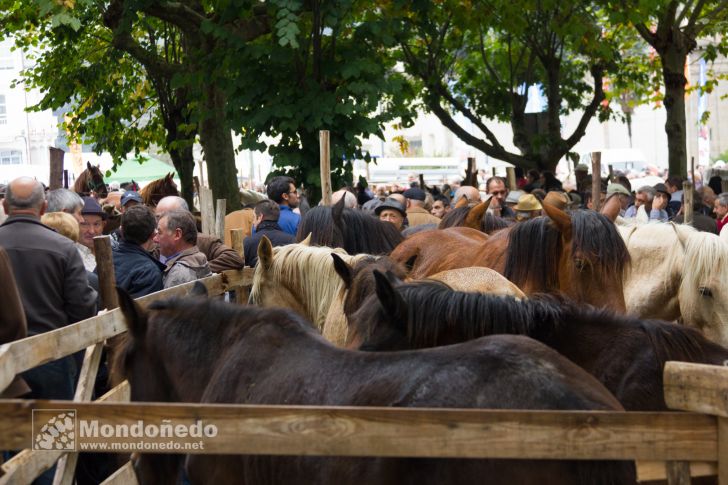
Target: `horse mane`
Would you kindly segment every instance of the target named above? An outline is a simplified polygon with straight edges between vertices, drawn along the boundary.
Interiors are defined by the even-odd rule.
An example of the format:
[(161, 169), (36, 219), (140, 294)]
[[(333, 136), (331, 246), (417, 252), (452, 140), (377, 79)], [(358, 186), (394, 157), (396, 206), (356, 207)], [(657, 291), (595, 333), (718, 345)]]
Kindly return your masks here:
[(172, 195), (179, 196), (179, 192), (172, 179), (172, 173), (170, 173), (161, 178), (148, 183), (145, 187), (141, 189), (139, 193), (145, 205), (151, 206), (155, 206), (163, 197)]
[(353, 265), (351, 273), (351, 283), (344, 302), (344, 311), (345, 315), (350, 315), (357, 310), (368, 296), (375, 293), (376, 284), (373, 272), (376, 270), (384, 274), (390, 272), (399, 279), (403, 279), (408, 275), (404, 265), (386, 256), (377, 257), (365, 255)]
[(595, 269), (602, 269), (622, 275), (630, 263), (630, 256), (626, 245), (612, 221), (604, 215), (594, 211), (586, 210), (571, 211), (572, 233), (572, 252), (580, 255), (590, 261)]
[[(685, 250), (680, 293), (681, 297), (681, 314), (692, 314), (701, 303), (702, 296), (698, 290), (701, 287), (709, 287), (712, 279), (718, 273), (725, 275), (728, 271), (728, 245), (715, 234), (695, 231), (690, 233), (685, 244)], [(717, 282), (725, 285), (725, 280)]]
[[(309, 331), (311, 326), (295, 313), (280, 309), (269, 309), (252, 306), (229, 305), (223, 302), (208, 298), (173, 297), (169, 299), (154, 301), (147, 307), (147, 311), (158, 311), (154, 318), (162, 318), (169, 324), (161, 326), (159, 320), (155, 320), (153, 332), (160, 338), (172, 337), (174, 341), (175, 351), (182, 354), (197, 366), (204, 366), (206, 362), (211, 362), (219, 357), (212, 349), (219, 350), (225, 347), (225, 342), (236, 339), (236, 334), (257, 323), (275, 320), (279, 327), (284, 325), (299, 331)], [(135, 351), (146, 344), (133, 338), (129, 333), (125, 332), (115, 345), (110, 374), (110, 382), (117, 385), (128, 376), (129, 357), (134, 355)], [(275, 318), (284, 313), (288, 318)], [(149, 328), (145, 337), (150, 337)]]
[(380, 255), (389, 254), (403, 239), (401, 233), (391, 224), (380, 220), (361, 211), (347, 208), (342, 210), (341, 219), (342, 224), (338, 225), (334, 219), (331, 207), (323, 206), (317, 206), (307, 211), (299, 224), (296, 237), (298, 242), (303, 241), (310, 233), (312, 245), (343, 249), (349, 254), (364, 254)]
[(562, 253), (562, 241), (560, 232), (556, 229), (549, 218), (539, 217), (515, 224), (510, 231), (507, 249), (504, 276), (520, 288), (525, 288), (527, 280), (532, 282), (532, 286), (542, 291), (558, 288), (558, 261), (553, 255)]
[[(670, 360), (699, 361), (705, 358), (704, 345), (711, 344), (702, 334), (693, 328), (656, 320), (641, 320), (635, 317), (616, 314), (610, 311), (571, 301), (559, 296), (540, 294), (526, 300), (520, 300), (510, 297), (455, 291), (442, 283), (427, 280), (399, 285), (394, 289), (404, 300), (406, 307), (406, 337), (413, 348), (433, 347), (438, 345), (438, 335), (445, 327), (458, 328), (467, 340), (494, 334), (509, 334), (526, 335), (547, 344), (556, 334), (594, 322), (603, 327), (620, 327), (644, 332), (661, 363)], [(377, 302), (377, 322), (386, 321), (383, 307)]]
[(256, 265), (250, 296), (251, 301), (256, 302), (260, 300), (261, 284), (264, 272), (270, 273), (273, 280), (287, 285), (292, 292), (305, 298), (305, 307), (310, 310), (310, 314), (304, 316), (312, 322), (324, 322), (329, 305), (343, 288), (343, 282), (335, 270), (331, 253), (336, 253), (347, 263), (352, 265), (368, 255), (349, 255), (343, 249), (337, 248), (304, 246), (300, 244), (292, 244), (273, 248), (273, 259), (271, 267), (265, 270), (261, 264)]
[(438, 226), (438, 229), (443, 229), (451, 227), (456, 227), (463, 226), (466, 217), (470, 210), (470, 207), (464, 206), (466, 207), (460, 207), (454, 208), (447, 213), (442, 217), (441, 221)]

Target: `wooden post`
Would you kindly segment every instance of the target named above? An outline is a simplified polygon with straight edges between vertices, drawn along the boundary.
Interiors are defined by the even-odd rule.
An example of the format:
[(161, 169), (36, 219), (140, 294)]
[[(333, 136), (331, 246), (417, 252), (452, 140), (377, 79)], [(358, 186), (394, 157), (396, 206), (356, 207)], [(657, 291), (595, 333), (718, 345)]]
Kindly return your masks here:
[[(492, 167), (492, 176), (495, 177), (496, 175), (496, 168), (494, 167)], [(477, 181), (477, 178), (476, 179)]]
[(216, 203), (216, 207), (214, 227), (214, 234), (224, 241), (225, 216), (226, 214), (226, 199), (217, 199)]
[(693, 157), (691, 157), (690, 168), (690, 174), (691, 182), (693, 183), (693, 187), (695, 187), (695, 169), (694, 171), (695, 158)]
[(59, 148), (49, 147), (50, 153), (50, 168), (49, 189), (52, 190), (57, 189), (62, 187), (63, 179), (63, 165), (65, 152)]
[(215, 228), (215, 216), (212, 190), (201, 185), (199, 194), (200, 198), (200, 209), (202, 221), (202, 232), (206, 234), (214, 234)]
[(690, 467), (690, 463), (685, 461), (666, 461), (667, 483), (669, 485), (691, 485)]
[(601, 152), (592, 152), (591, 156), (592, 162), (592, 206), (593, 210), (598, 211), (600, 210), (601, 181)]
[(683, 208), (684, 224), (692, 224), (694, 217), (693, 215), (694, 207), (693, 203), (694, 199), (693, 188), (693, 184), (688, 181), (683, 181)]
[(110, 236), (105, 235), (94, 237), (94, 251), (96, 259), (100, 294), (103, 307), (108, 310), (112, 310), (118, 307), (118, 301), (115, 286), (115, 276), (112, 253)]
[(200, 176), (199, 179), (200, 183), (200, 187), (204, 186), (205, 184), (205, 179), (204, 175), (203, 164), (204, 163), (201, 159), (198, 163), (199, 163), (199, 172)]
[(608, 166), (609, 175), (609, 179), (608, 177), (609, 182), (614, 182), (614, 174), (613, 167), (610, 163)]
[[(232, 247), (244, 260), (244, 247), (243, 243), (244, 237), (244, 233), (243, 229), (231, 229), (229, 233), (231, 237)], [(235, 302), (239, 304), (246, 304), (249, 297), (249, 291), (248, 287), (239, 287), (235, 289)]]
[(506, 170), (506, 176), (507, 184), (509, 191), (517, 190), (517, 185), (515, 171), (515, 167), (507, 167)]
[(424, 180), (424, 176), (421, 172), (419, 175), (419, 185), (420, 189), (425, 190), (426, 188), (425, 182)]
[(719, 485), (728, 485), (728, 418), (724, 417), (717, 417), (718, 425), (718, 477)]
[(320, 130), (319, 134), (320, 148), (320, 173), (322, 197), (323, 205), (328, 206), (332, 205), (332, 192), (331, 181), (330, 158), (330, 134), (328, 130)]
[(64, 188), (68, 189), (69, 185), (69, 174), (67, 169), (64, 169), (63, 172), (63, 188)]

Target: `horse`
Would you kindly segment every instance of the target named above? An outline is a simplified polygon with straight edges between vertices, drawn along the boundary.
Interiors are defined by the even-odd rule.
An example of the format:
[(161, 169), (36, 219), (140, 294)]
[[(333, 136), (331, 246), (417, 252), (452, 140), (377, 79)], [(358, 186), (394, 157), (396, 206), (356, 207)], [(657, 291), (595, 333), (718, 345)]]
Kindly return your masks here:
[(296, 237), (299, 242), (311, 235), (311, 244), (315, 246), (327, 246), (333, 248), (342, 248), (350, 255), (362, 254), (379, 255), (389, 254), (399, 243), (403, 241), (403, 237), (393, 224), (384, 221), (358, 210), (344, 208), (344, 197), (332, 207), (320, 206), (315, 207), (306, 212), (299, 224)]
[(728, 246), (716, 235), (697, 231), (688, 226), (669, 223), (632, 224), (623, 222), (617, 227), (630, 253), (632, 262), (631, 270), (625, 273), (625, 298), (628, 312), (641, 317), (671, 320), (680, 319), (684, 324), (700, 329), (706, 336), (723, 345), (728, 346)]
[(577, 301), (611, 308), (624, 313), (623, 271), (629, 266), (630, 257), (624, 242), (609, 217), (592, 211), (574, 211), (568, 214), (546, 203), (542, 205), (548, 216), (530, 219), (489, 235), (467, 227), (448, 228), (437, 232), (436, 238), (432, 233), (415, 234), (400, 244), (391, 254), (392, 258), (411, 267), (410, 278), (420, 279), (444, 270), (476, 266), (489, 267), (499, 272), (527, 294), (560, 292)]
[[(388, 257), (366, 257), (357, 261), (354, 265), (350, 265), (336, 254), (332, 253), (335, 269), (344, 284), (343, 311), (347, 321), (358, 310), (366, 299), (375, 292), (374, 270), (398, 280), (404, 280), (407, 276), (406, 267)], [(456, 290), (525, 298), (525, 294), (518, 288), (500, 274), (489, 268), (472, 267), (446, 271), (432, 275), (428, 279), (444, 283)], [(347, 329), (337, 332), (339, 339), (331, 341), (338, 345), (347, 345)]]
[(366, 255), (348, 255), (342, 248), (312, 247), (308, 238), (301, 243), (273, 248), (269, 240), (264, 236), (258, 246), (258, 262), (255, 268), (249, 302), (264, 307), (284, 307), (294, 310), (312, 322), (318, 330), (328, 335), (335, 335), (347, 331), (342, 306), (344, 290), (342, 281), (337, 275), (331, 255), (335, 253), (343, 260), (350, 264), (354, 264), (360, 259), (372, 256)]
[(437, 228), (444, 229), (451, 227), (469, 227), (473, 229), (479, 230), (487, 234), (491, 234), (499, 230), (509, 227), (513, 222), (503, 218), (487, 213), (491, 198), (485, 201), (473, 207), (466, 206), (455, 208), (443, 216), (441, 221)]
[(87, 167), (76, 179), (72, 190), (82, 196), (96, 196), (100, 198), (106, 198), (108, 194), (108, 190), (99, 167), (100, 166), (94, 166), (87, 162)]
[[(399, 353), (356, 352), (337, 348), (325, 341), (303, 318), (287, 310), (232, 305), (205, 298), (181, 298), (154, 302), (145, 310), (120, 290), (119, 301), (128, 329), (126, 340), (117, 352), (112, 371), (115, 383), (126, 377), (131, 385), (131, 401), (154, 402), (227, 403), (261, 405), (376, 406), (394, 407), (577, 410), (622, 410), (618, 402), (598, 381), (554, 351), (533, 340), (519, 336), (493, 336), (450, 347)], [(618, 484), (637, 483), (633, 461), (427, 459), (360, 457), (208, 455), (175, 455), (141, 454), (135, 466), (140, 483), (175, 484), (183, 463), (189, 482), (222, 484), (355, 483), (469, 484), (487, 480), (491, 485), (532, 484), (548, 485)]]
[(594, 376), (609, 389), (628, 411), (658, 411), (667, 409), (663, 393), (663, 369), (665, 361), (672, 360), (722, 365), (728, 361), (728, 349), (709, 340), (696, 330), (685, 326), (657, 320), (642, 320), (570, 301), (551, 295), (537, 295), (521, 302), (513, 298), (454, 291), (443, 283), (428, 281), (399, 284), (376, 271), (376, 294), (367, 299), (350, 319), (348, 348), (383, 351), (414, 349), (453, 344), (488, 335), (501, 334), (527, 335), (549, 346)]
[(174, 173), (170, 172), (164, 177), (153, 181), (146, 185), (139, 193), (142, 198), (144, 204), (150, 207), (155, 207), (161, 199), (167, 196), (178, 196), (180, 195), (176, 184), (173, 179)]

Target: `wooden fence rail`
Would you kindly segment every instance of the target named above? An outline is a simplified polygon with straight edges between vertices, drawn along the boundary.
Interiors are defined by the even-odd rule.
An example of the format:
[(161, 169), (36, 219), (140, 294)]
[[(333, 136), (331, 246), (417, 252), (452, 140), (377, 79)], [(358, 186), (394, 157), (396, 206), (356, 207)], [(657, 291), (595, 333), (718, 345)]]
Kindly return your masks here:
[[(668, 478), (669, 483), (682, 483), (692, 475), (718, 474), (720, 485), (728, 484), (728, 368), (672, 362), (666, 364), (664, 376), (666, 401), (670, 407), (693, 412), (683, 413), (524, 411), (498, 410), (298, 406), (266, 406), (156, 403), (129, 403), (129, 383), (120, 384), (96, 402), (0, 400), (0, 449), (23, 449), (32, 443), (32, 411), (46, 409), (75, 409), (78, 422), (95, 420), (110, 425), (133, 425), (141, 419), (147, 424), (162, 424), (162, 420), (191, 425), (199, 419), (216, 426), (216, 435), (204, 438), (204, 447), (186, 449), (184, 453), (470, 458), (571, 459), (638, 460), (640, 479)], [(0, 388), (17, 373), (83, 349), (89, 349), (83, 371), (97, 362), (94, 346), (125, 330), (119, 309), (52, 332), (0, 346)], [(25, 450), (1, 467), (0, 483), (28, 483), (62, 457), (74, 456), (62, 452)], [(212, 297), (251, 284), (252, 269), (215, 275), (202, 280)], [(139, 299), (143, 305), (155, 300), (189, 292), (191, 283)], [(133, 468), (126, 463), (107, 483), (125, 483), (133, 478)], [(76, 397), (84, 397), (89, 393), (81, 383)], [(92, 442), (78, 432), (78, 444)], [(120, 453), (114, 448), (100, 451)], [(143, 452), (165, 452), (147, 448)]]

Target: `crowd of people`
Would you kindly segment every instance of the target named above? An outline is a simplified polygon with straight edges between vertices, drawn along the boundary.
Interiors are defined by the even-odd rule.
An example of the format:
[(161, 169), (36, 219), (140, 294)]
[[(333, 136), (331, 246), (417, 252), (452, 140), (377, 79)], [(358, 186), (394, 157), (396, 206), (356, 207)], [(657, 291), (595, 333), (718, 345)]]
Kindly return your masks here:
[[(116, 285), (135, 298), (224, 271), (256, 265), (258, 244), (265, 235), (275, 247), (301, 241), (298, 226), (310, 205), (291, 177), (279, 176), (269, 180), (265, 195), (255, 196), (243, 210), (226, 216), (226, 229), (244, 228), (243, 256), (217, 237), (198, 231), (198, 222), (184, 199), (175, 195), (162, 198), (154, 208), (145, 205), (139, 193), (131, 189), (117, 195), (112, 211), (119, 214), (118, 228), (109, 224), (109, 209), (93, 194), (83, 197), (67, 189), (46, 190), (41, 183), (29, 177), (21, 177), (0, 188), (2, 207), (0, 222), (0, 279), (16, 284), (0, 284), (4, 308), (0, 316), (0, 343), (51, 331), (95, 315), (101, 307), (99, 300), (95, 237), (110, 234)], [(363, 183), (334, 192), (333, 203), (343, 201), (344, 207), (360, 210), (396, 226), (404, 235), (438, 226), (459, 208), (490, 200), (488, 212), (509, 224), (540, 216), (544, 202), (565, 210), (593, 207), (590, 175), (586, 166), (577, 165), (574, 184), (564, 184), (549, 172), (530, 171), (516, 180), (517, 189), (510, 190), (505, 179), (494, 176), (482, 179), (478, 187), (454, 183), (425, 188), (414, 180), (405, 186), (386, 184), (368, 187)], [(632, 187), (629, 179), (618, 174), (609, 181), (603, 179), (599, 192), (603, 200), (613, 195), (619, 198), (622, 217), (656, 221), (682, 221), (684, 210), (681, 178), (672, 176), (655, 185)], [(1, 396), (46, 399), (72, 399), (81, 357), (75, 354), (23, 372)], [(696, 189), (693, 224), (698, 229), (718, 234), (728, 230), (728, 193), (722, 191), (719, 176)]]

